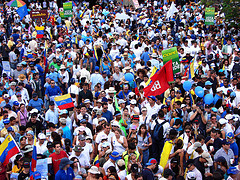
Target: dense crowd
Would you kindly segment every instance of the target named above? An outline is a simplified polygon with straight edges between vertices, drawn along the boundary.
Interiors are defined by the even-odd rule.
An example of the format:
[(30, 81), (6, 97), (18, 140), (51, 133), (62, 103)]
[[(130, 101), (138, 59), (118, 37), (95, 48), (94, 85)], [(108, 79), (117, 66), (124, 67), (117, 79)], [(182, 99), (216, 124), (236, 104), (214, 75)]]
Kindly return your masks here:
[[(239, 153), (240, 141), (240, 63), (240, 45), (239, 30), (226, 21), (220, 5), (215, 6), (215, 14), (214, 25), (205, 25), (205, 6), (198, 3), (182, 1), (177, 3), (174, 13), (170, 11), (171, 2), (152, 1), (142, 2), (137, 9), (131, 1), (128, 6), (123, 6), (121, 1), (98, 1), (94, 7), (87, 2), (74, 2), (72, 18), (61, 18), (59, 11), (60, 5), (55, 1), (27, 2), (28, 11), (46, 9), (50, 17), (46, 20), (32, 20), (29, 14), (21, 20), (16, 8), (1, 4), (0, 21), (0, 116), (1, 144), (10, 133), (22, 151), (12, 157), (7, 165), (0, 162), (0, 180), (15, 179), (23, 180), (29, 178), (35, 137), (36, 138), (37, 160), (48, 158), (48, 179), (64, 180), (81, 179), (92, 180), (96, 179), (127, 180), (151, 180), (156, 179), (179, 180), (183, 179), (192, 180), (235, 180), (240, 179)], [(180, 72), (174, 74), (174, 81), (168, 83), (170, 88), (160, 95), (145, 97), (144, 90), (150, 83), (150, 76), (156, 69), (160, 70), (164, 66), (162, 51), (177, 46), (179, 57)], [(55, 97), (70, 94), (74, 107), (59, 109)], [(206, 103), (203, 97), (199, 97), (195, 90), (198, 86), (204, 89), (204, 95), (213, 94), (213, 103)], [(133, 73), (134, 81), (127, 81), (125, 77), (126, 73)], [(37, 170), (31, 176), (35, 179), (44, 179)], [(44, 26), (44, 32), (39, 39), (37, 27)], [(189, 91), (183, 85), (186, 80), (192, 83)], [(67, 104), (62, 100), (62, 105)]]

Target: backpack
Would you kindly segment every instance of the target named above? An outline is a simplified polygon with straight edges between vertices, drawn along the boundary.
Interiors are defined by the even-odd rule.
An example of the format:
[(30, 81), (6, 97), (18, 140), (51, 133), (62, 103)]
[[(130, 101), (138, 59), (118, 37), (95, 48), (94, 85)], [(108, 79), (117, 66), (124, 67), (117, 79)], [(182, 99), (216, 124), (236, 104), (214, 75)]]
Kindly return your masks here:
[(163, 125), (168, 121), (164, 120), (165, 121), (160, 124), (159, 124), (157, 120), (155, 120), (156, 124), (154, 128), (152, 136), (156, 141), (160, 141), (163, 140), (164, 135), (163, 132), (164, 132)]

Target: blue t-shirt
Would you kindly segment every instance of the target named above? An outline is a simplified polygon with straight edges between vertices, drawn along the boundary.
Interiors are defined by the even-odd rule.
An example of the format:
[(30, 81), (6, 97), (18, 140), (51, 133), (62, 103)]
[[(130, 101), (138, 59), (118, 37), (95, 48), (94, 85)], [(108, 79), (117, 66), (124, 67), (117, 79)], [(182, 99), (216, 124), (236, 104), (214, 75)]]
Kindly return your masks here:
[[(231, 148), (234, 154), (234, 156), (237, 156), (238, 154), (238, 144), (237, 146), (236, 142), (234, 142), (230, 144), (230, 148)], [(238, 163), (238, 158), (233, 159), (236, 161), (234, 161), (234, 165), (235, 167)]]
[(59, 95), (62, 93), (60, 88), (58, 86), (54, 86), (54, 88), (53, 88), (50, 86), (48, 86), (45, 92), (46, 95), (49, 95), (49, 97)]
[(65, 126), (63, 129), (62, 127), (63, 133), (62, 137), (66, 139), (67, 138), (71, 140), (72, 143), (72, 135), (70, 130), (68, 126)]
[(121, 99), (124, 99), (124, 94), (126, 99), (128, 95), (131, 91), (129, 89), (127, 93), (125, 93), (125, 91), (123, 96), (123, 91), (120, 91), (119, 95), (118, 93), (118, 97)]
[(41, 109), (43, 105), (43, 100), (39, 98), (38, 98), (36, 102), (34, 99), (32, 99), (30, 100), (28, 105), (32, 107), (38, 109), (36, 110), (41, 111)]
[(70, 166), (67, 170), (68, 171), (63, 171), (65, 170), (61, 169), (57, 172), (55, 176), (55, 180), (73, 180), (75, 177), (73, 170)]
[(105, 117), (110, 124), (111, 119), (112, 120), (113, 120), (113, 116), (111, 112), (107, 110), (106, 112), (103, 112), (102, 117)]

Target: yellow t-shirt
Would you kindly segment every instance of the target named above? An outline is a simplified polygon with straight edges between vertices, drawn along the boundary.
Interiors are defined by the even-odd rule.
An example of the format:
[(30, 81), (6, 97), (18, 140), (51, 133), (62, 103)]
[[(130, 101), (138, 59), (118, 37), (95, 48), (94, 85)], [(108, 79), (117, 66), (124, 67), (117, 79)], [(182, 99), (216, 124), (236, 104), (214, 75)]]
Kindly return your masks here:
[(14, 167), (12, 169), (12, 173), (21, 173), (23, 169), (24, 168), (20, 168), (20, 169), (16, 166), (18, 165), (14, 165)]
[(171, 102), (173, 106), (174, 102), (180, 101), (181, 102), (182, 102), (184, 98), (182, 97), (179, 98), (181, 99), (177, 99), (175, 96), (174, 100), (173, 98)]

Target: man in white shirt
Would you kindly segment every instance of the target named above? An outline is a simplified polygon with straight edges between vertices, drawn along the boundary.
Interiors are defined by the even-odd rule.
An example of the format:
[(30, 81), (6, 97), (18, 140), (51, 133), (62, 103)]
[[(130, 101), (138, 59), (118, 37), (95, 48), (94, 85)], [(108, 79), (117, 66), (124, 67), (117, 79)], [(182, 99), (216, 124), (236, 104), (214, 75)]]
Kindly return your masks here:
[(200, 171), (196, 168), (194, 164), (194, 160), (192, 159), (190, 159), (187, 161), (188, 175), (186, 178), (186, 180), (190, 180), (188, 179), (190, 172), (193, 172), (195, 174), (196, 180), (202, 180), (202, 175)]
[(38, 142), (36, 142), (37, 155), (38, 154), (42, 154), (48, 150), (46, 146), (47, 145), (46, 138), (45, 134), (41, 133), (38, 134), (38, 140), (39, 138)]
[(75, 154), (70, 156), (69, 158), (70, 160), (73, 156), (74, 157), (78, 158), (80, 164), (82, 168), (89, 168), (90, 166), (90, 162), (89, 162), (87, 157), (81, 152), (83, 152), (83, 148), (79, 145), (76, 145), (73, 149), (73, 150), (75, 153)]
[(115, 135), (112, 131), (111, 133), (110, 126), (110, 124), (108, 123), (107, 122), (104, 126), (104, 130), (97, 134), (96, 139), (97, 140), (95, 140), (98, 145), (99, 145), (103, 136), (107, 136), (109, 144), (110, 142), (111, 144), (111, 138)]
[(121, 159), (121, 157), (118, 152), (114, 151), (113, 151), (111, 155), (110, 154), (109, 159), (103, 166), (103, 168), (105, 172), (105, 175), (107, 175), (107, 170), (110, 166), (114, 166), (116, 168), (117, 172), (118, 172), (119, 169), (116, 162), (117, 160)]
[(148, 99), (148, 105), (147, 103), (145, 107), (147, 108), (147, 112), (149, 113), (146, 115), (151, 117), (153, 114), (157, 114), (160, 109), (160, 107), (157, 103), (156, 105), (156, 100), (155, 96), (149, 96)]

